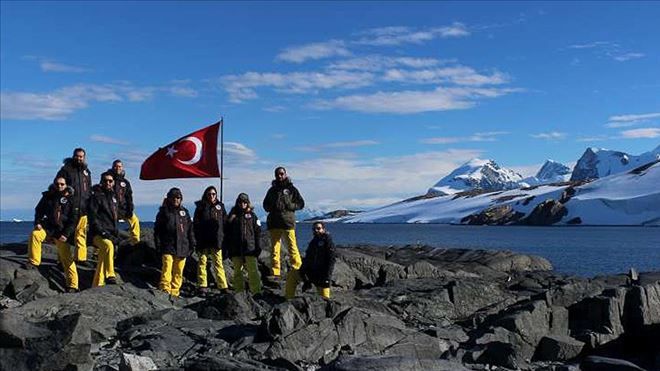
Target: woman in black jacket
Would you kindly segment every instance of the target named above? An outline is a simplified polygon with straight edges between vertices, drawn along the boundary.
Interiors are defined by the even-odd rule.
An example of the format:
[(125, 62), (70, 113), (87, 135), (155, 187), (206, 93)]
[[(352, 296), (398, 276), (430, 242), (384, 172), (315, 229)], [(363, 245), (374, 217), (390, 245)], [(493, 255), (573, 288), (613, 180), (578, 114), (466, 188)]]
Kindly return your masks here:
[(306, 251), (301, 268), (298, 273), (291, 282), (287, 281), (286, 294), (286, 298), (290, 299), (294, 297), (296, 288), (300, 280), (304, 281), (303, 291), (312, 284), (316, 285), (318, 293), (324, 298), (329, 299), (331, 282), (336, 258), (335, 247), (330, 234), (326, 230), (323, 222), (318, 221), (313, 224), (312, 228), (314, 237), (310, 242)]
[(224, 290), (228, 288), (226, 277), (223, 265), (222, 247), (224, 235), (224, 224), (227, 216), (223, 203), (218, 200), (217, 195), (217, 189), (213, 186), (209, 186), (205, 190), (201, 199), (195, 203), (196, 207), (194, 215), (194, 231), (199, 259), (197, 279), (198, 286), (202, 295), (206, 295), (208, 290), (207, 275), (207, 264), (209, 257), (212, 262), (218, 288)]
[(195, 241), (192, 222), (189, 212), (182, 204), (183, 195), (180, 189), (176, 188), (172, 188), (168, 191), (167, 196), (157, 214), (154, 229), (154, 239), (156, 247), (162, 254), (162, 270), (159, 288), (173, 296), (179, 296), (181, 287), (183, 282), (183, 272), (185, 265), (186, 258), (191, 254), (195, 247)]
[(234, 269), (233, 282), (235, 292), (244, 292), (244, 267), (247, 271), (249, 288), (251, 293), (256, 294), (261, 292), (261, 281), (257, 266), (257, 258), (261, 252), (260, 235), (261, 237), (261, 223), (253, 211), (248, 195), (242, 192), (237, 198), (234, 206), (231, 210), (228, 217), (227, 232), (228, 255), (232, 260)]

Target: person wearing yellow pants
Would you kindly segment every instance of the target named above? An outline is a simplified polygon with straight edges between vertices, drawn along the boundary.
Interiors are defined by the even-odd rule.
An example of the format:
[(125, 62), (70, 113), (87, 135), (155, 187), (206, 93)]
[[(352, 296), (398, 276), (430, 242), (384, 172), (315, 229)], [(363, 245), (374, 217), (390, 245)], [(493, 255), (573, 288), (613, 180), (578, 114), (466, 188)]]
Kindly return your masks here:
[(205, 190), (200, 200), (195, 202), (196, 207), (194, 217), (194, 231), (198, 256), (199, 256), (197, 278), (199, 292), (203, 296), (208, 294), (207, 264), (210, 259), (216, 279), (217, 289), (226, 290), (228, 286), (223, 264), (222, 247), (224, 236), (224, 226), (226, 219), (226, 212), (223, 203), (218, 200), (216, 187), (212, 186), (208, 186)]
[(72, 202), (76, 213), (79, 218), (75, 230), (75, 243), (76, 247), (75, 254), (75, 260), (81, 262), (87, 260), (87, 242), (88, 220), (87, 213), (92, 184), (91, 179), (91, 173), (85, 161), (86, 156), (86, 152), (82, 147), (74, 149), (72, 157), (64, 160), (64, 164), (58, 172), (56, 177), (62, 177), (66, 180), (66, 184), (73, 188)]
[(35, 209), (35, 228), (31, 234), (28, 245), (28, 260), (27, 267), (32, 268), (40, 265), (42, 253), (42, 243), (49, 237), (54, 240), (58, 250), (58, 255), (64, 271), (68, 291), (78, 291), (78, 279), (77, 270), (67, 241), (73, 240), (74, 230), (77, 215), (72, 200), (72, 195), (75, 191), (66, 185), (66, 180), (62, 177), (56, 177), (47, 191), (43, 192), (40, 200)]
[(319, 293), (324, 299), (330, 299), (330, 289), (336, 256), (334, 243), (323, 222), (315, 222), (312, 227), (314, 237), (309, 244), (300, 270), (292, 270), (287, 280), (285, 290), (285, 297), (288, 299), (295, 297), (296, 287), (302, 281), (304, 281), (303, 291), (312, 284), (316, 286)]
[(107, 284), (117, 284), (116, 274), (114, 270), (114, 246), (119, 237), (118, 222), (118, 205), (114, 191), (114, 175), (110, 172), (104, 172), (101, 176), (101, 183), (93, 187), (93, 191), (89, 206), (89, 213), (90, 231), (93, 236), (93, 243), (98, 252), (98, 259), (92, 286), (94, 287), (103, 286)]
[(183, 195), (179, 188), (171, 188), (157, 214), (154, 229), (154, 239), (156, 247), (162, 254), (162, 268), (159, 288), (174, 297), (178, 297), (183, 283), (183, 273), (186, 259), (194, 249), (196, 245), (191, 217), (187, 209), (182, 206)]
[(112, 173), (115, 179), (114, 188), (115, 195), (118, 203), (119, 219), (126, 221), (129, 225), (129, 231), (132, 245), (137, 244), (140, 240), (140, 228), (139, 219), (134, 211), (133, 194), (131, 184), (125, 176), (125, 172), (122, 161), (118, 159), (112, 162), (112, 168), (107, 171)]
[(257, 265), (257, 258), (261, 252), (261, 245), (260, 241), (261, 231), (261, 223), (256, 215), (253, 211), (248, 195), (244, 193), (240, 193), (237, 198), (234, 206), (231, 210), (228, 216), (227, 233), (227, 247), (228, 254), (231, 259), (234, 268), (233, 285), (236, 292), (245, 292), (244, 277), (244, 271), (247, 269), (249, 289), (252, 294), (257, 294), (261, 292), (261, 281)]
[(272, 251), (271, 260), (272, 275), (271, 280), (278, 280), (280, 276), (281, 270), (280, 253), (282, 240), (286, 243), (289, 255), (289, 262), (293, 271), (299, 269), (302, 263), (297, 245), (295, 231), (295, 211), (300, 210), (305, 207), (304, 201), (298, 190), (290, 180), (284, 167), (277, 167), (274, 172), (275, 177), (263, 201), (263, 206), (266, 212), (268, 212), (267, 223), (270, 234)]

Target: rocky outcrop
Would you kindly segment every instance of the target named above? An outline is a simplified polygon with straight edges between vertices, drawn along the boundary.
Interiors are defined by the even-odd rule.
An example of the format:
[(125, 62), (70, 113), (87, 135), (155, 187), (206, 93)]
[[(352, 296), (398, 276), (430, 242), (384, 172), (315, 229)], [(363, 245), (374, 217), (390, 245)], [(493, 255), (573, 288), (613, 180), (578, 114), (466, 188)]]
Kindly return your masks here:
[[(602, 369), (606, 367), (658, 368), (660, 325), (660, 274), (642, 273), (633, 281), (622, 275), (586, 279), (555, 274), (547, 259), (508, 252), (434, 248), (426, 246), (389, 247), (359, 246), (339, 248), (331, 300), (322, 300), (315, 292), (301, 293), (294, 300), (284, 301), (280, 289), (267, 289), (260, 295), (215, 292), (209, 297), (194, 297), (194, 287), (187, 281), (181, 298), (171, 298), (154, 288), (159, 273), (147, 237), (143, 251), (124, 249), (118, 270), (123, 285), (89, 288), (75, 294), (61, 294), (61, 273), (49, 249), (39, 270), (27, 271), (20, 266), (26, 258), (10, 249), (0, 249), (0, 274), (3, 307), (0, 311), (0, 357), (3, 369), (21, 370), (80, 369), (131, 370), (145, 369), (230, 370), (369, 370), (481, 370), (495, 366), (513, 369), (558, 369), (580, 365), (581, 369)], [(90, 269), (83, 267), (81, 275), (88, 275)], [(23, 295), (34, 284), (40, 287)]]

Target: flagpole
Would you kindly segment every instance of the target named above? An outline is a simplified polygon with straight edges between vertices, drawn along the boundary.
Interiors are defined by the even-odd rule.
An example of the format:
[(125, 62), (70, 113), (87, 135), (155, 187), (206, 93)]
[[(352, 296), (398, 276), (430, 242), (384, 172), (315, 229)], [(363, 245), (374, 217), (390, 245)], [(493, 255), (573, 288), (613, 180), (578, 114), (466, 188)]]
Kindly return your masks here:
[(220, 174), (220, 202), (224, 202), (223, 199), (223, 190), (224, 168), (224, 118), (221, 116), (220, 124), (221, 128), (221, 145)]

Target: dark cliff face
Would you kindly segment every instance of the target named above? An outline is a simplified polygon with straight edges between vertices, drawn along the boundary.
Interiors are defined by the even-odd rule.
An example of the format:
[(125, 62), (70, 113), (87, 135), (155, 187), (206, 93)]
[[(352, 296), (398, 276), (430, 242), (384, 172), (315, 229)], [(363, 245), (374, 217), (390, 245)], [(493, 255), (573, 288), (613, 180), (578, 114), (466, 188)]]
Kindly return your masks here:
[(596, 152), (592, 148), (588, 148), (581, 157), (578, 161), (575, 167), (571, 176), (571, 181), (575, 181), (589, 179), (595, 179), (599, 177), (597, 168), (598, 158)]

